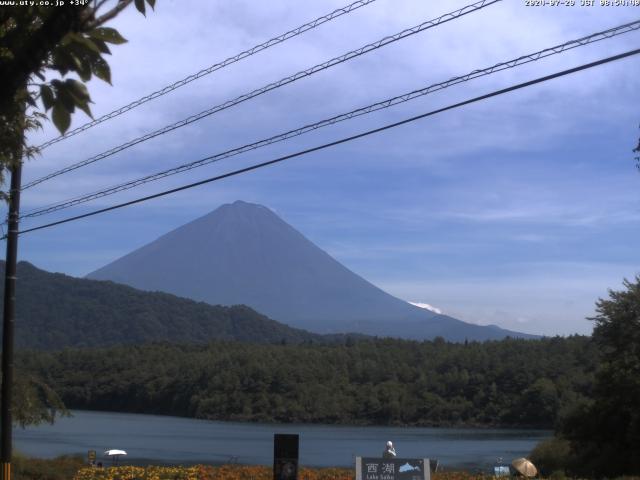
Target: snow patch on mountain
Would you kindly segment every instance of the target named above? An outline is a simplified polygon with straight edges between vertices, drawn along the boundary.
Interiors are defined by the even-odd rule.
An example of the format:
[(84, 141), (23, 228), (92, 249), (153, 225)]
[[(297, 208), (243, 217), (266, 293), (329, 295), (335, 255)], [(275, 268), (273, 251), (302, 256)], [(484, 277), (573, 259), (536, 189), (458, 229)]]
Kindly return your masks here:
[(440, 309), (433, 306), (429, 304), (420, 302), (407, 302), (410, 304), (423, 309), (433, 312), (437, 314), (442, 314), (442, 312)]

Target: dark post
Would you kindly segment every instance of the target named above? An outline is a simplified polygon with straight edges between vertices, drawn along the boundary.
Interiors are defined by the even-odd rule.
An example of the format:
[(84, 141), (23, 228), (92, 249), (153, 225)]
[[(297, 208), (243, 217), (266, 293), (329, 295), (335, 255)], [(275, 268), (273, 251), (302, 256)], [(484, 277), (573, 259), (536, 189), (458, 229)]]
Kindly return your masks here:
[(12, 397), (13, 375), (13, 355), (15, 312), (15, 294), (18, 236), (21, 177), (22, 164), (21, 162), (11, 169), (11, 180), (9, 204), (7, 241), (5, 274), (3, 323), (2, 360), (2, 380), (0, 414), (1, 432), (0, 461), (2, 465), (2, 480), (11, 480), (12, 440)]
[(274, 455), (273, 476), (274, 480), (298, 480), (299, 436), (295, 434), (274, 434)]

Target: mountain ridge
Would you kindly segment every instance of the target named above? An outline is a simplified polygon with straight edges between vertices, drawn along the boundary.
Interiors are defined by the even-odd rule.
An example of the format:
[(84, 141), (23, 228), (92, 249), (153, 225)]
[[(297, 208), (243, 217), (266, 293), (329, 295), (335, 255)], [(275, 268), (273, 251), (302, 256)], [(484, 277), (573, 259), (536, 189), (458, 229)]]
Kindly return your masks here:
[(355, 332), (380, 336), (396, 336), (412, 339), (427, 339), (441, 336), (452, 341), (500, 339), (509, 336), (532, 338), (536, 336), (471, 324), (414, 306), (385, 292), (345, 267), (266, 207), (237, 200), (232, 204), (225, 204), (209, 213), (171, 231), (88, 275), (90, 279), (109, 280), (149, 291), (162, 291), (204, 302), (224, 305), (245, 304), (283, 323), (318, 333)]
[[(321, 336), (277, 322), (243, 305), (227, 306), (214, 306), (162, 292), (144, 292), (125, 285), (73, 277), (62, 274), (44, 271), (27, 262), (21, 261), (18, 265), (17, 286), (16, 347), (47, 350), (69, 347), (104, 347), (122, 344), (139, 344), (153, 342), (206, 343), (213, 340), (224, 340), (257, 343), (274, 343), (331, 342), (339, 339)], [(0, 273), (4, 279), (5, 262), (0, 260)]]

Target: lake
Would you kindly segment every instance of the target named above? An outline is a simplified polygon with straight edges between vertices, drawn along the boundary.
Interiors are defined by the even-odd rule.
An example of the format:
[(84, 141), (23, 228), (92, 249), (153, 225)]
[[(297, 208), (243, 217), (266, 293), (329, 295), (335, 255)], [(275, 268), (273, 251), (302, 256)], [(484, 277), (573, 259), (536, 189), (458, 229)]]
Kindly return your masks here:
[(217, 422), (176, 417), (134, 414), (80, 411), (72, 411), (73, 417), (60, 419), (55, 424), (14, 430), (14, 447), (17, 451), (32, 456), (49, 458), (65, 454), (85, 454), (91, 449), (98, 451), (98, 460), (103, 460), (102, 452), (108, 449), (123, 449), (129, 453), (124, 463), (166, 463), (179, 464), (212, 463), (273, 464), (273, 433), (300, 433), (300, 464), (306, 466), (354, 466), (354, 456), (380, 456), (388, 439), (393, 441), (399, 456), (437, 458), (444, 467), (488, 470), (499, 457), (510, 463), (512, 459), (527, 455), (538, 442), (551, 436), (551, 431), (533, 430), (376, 427)]

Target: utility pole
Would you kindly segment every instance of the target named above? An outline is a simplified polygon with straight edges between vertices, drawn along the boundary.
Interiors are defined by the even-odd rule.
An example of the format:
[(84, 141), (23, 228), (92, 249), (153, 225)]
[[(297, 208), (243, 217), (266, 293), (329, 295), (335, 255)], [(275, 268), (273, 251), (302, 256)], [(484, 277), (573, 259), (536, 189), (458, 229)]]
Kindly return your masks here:
[(12, 405), (13, 383), (13, 363), (15, 312), (16, 273), (18, 244), (19, 211), (22, 167), (22, 159), (18, 156), (18, 163), (10, 169), (11, 175), (8, 220), (7, 242), (5, 272), (3, 324), (2, 357), (2, 377), (0, 415), (0, 426), (1, 430), (0, 439), (0, 460), (2, 468), (2, 480), (11, 480), (12, 440)]

